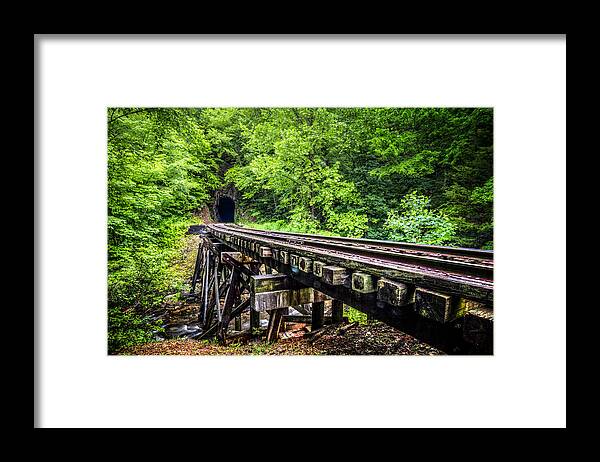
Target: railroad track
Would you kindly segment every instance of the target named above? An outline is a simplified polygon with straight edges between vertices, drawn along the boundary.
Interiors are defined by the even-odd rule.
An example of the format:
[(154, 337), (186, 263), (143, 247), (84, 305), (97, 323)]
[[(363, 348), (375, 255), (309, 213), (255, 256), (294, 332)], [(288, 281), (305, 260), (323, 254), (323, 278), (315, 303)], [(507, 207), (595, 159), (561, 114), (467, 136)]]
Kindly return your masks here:
[(212, 224), (207, 227), (219, 237), (234, 236), (277, 248), (308, 253), (316, 258), (323, 259), (329, 263), (362, 270), (367, 270), (378, 276), (389, 277), (468, 296), (473, 299), (488, 302), (493, 301), (493, 251), (474, 249), (424, 245), (399, 242), (349, 238), (295, 233), (258, 230), (231, 224)]

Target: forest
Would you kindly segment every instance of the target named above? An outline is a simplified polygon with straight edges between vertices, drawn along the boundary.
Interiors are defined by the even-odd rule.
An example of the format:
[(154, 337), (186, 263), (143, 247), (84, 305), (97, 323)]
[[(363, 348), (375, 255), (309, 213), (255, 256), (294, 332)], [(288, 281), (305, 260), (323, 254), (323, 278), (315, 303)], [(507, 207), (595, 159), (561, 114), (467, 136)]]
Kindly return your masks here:
[(151, 341), (160, 324), (147, 316), (170, 295), (182, 292), (188, 277), (175, 262), (179, 258), (188, 226), (199, 223), (199, 211), (212, 205), (216, 191), (231, 187), (238, 191), (236, 223), (258, 228), (486, 249), (493, 249), (493, 110), (489, 108), (134, 108), (107, 109), (108, 181), (108, 351), (113, 354), (130, 345)]

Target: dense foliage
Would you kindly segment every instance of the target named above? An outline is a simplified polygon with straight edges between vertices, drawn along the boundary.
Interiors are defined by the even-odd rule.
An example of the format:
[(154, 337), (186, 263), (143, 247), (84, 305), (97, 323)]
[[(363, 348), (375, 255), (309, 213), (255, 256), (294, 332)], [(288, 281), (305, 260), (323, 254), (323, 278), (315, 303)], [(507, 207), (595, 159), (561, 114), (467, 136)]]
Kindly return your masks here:
[(155, 327), (142, 322), (145, 314), (162, 301), (165, 295), (178, 289), (182, 278), (173, 272), (170, 262), (177, 252), (181, 238), (190, 222), (190, 212), (209, 200), (211, 190), (219, 184), (217, 162), (199, 122), (197, 111), (174, 109), (109, 109), (108, 118), (108, 288), (110, 353), (132, 344), (146, 341)]
[(389, 239), (402, 239), (418, 242), (489, 248), (493, 245), (492, 211), (493, 207), (493, 114), (491, 109), (481, 108), (403, 109), (383, 108), (310, 108), (239, 109), (204, 109), (203, 120), (218, 136), (221, 151), (230, 167), (225, 174), (225, 180), (234, 184), (242, 194), (241, 205), (248, 221), (266, 224), (274, 228), (314, 232), (328, 231), (340, 235)]
[[(171, 262), (193, 211), (210, 203), (215, 189), (232, 185), (241, 193), (236, 213), (239, 221), (257, 227), (436, 244), (488, 248), (493, 247), (493, 111), (487, 108), (222, 108), (191, 109), (115, 108), (108, 109), (108, 237), (110, 326), (113, 333), (130, 325), (181, 285), (182, 276), (173, 273)], [(115, 316), (127, 309), (128, 322), (111, 322)]]

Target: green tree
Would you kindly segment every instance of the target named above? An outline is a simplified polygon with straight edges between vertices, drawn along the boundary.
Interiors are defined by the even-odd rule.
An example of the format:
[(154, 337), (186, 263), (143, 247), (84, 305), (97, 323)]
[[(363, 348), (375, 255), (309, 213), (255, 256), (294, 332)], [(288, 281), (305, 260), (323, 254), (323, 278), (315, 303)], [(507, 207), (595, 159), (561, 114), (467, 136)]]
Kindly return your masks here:
[(142, 316), (160, 303), (165, 294), (174, 291), (181, 282), (173, 273), (171, 261), (177, 252), (181, 237), (190, 220), (191, 212), (209, 199), (212, 188), (218, 185), (219, 157), (213, 153), (200, 122), (198, 111), (182, 109), (132, 108), (108, 108), (108, 291), (110, 348), (132, 341), (147, 339), (155, 327), (149, 326), (145, 337), (140, 332), (144, 324), (135, 316)]
[(394, 210), (390, 210), (384, 226), (389, 232), (389, 238), (400, 241), (425, 244), (446, 245), (453, 244), (456, 238), (455, 234), (456, 226), (443, 212), (435, 211), (430, 209), (430, 200), (429, 198), (414, 191), (403, 198), (401, 202), (399, 211)]

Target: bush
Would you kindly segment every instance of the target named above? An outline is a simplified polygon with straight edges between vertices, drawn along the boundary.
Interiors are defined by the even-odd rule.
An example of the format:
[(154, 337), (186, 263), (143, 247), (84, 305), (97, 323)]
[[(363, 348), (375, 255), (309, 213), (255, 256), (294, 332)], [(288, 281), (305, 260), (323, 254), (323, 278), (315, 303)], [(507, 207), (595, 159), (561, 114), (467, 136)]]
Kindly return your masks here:
[(344, 315), (348, 317), (348, 323), (358, 322), (360, 324), (367, 324), (367, 314), (360, 311), (354, 308), (349, 306), (344, 306)]
[(108, 294), (109, 306), (133, 307), (139, 312), (144, 312), (160, 304), (166, 294), (175, 292), (179, 281), (171, 266), (174, 257), (177, 253), (170, 249), (159, 249), (155, 247), (144, 247), (131, 254), (125, 254), (124, 258), (109, 263)]
[(119, 308), (113, 307), (108, 309), (108, 354), (115, 354), (125, 349), (135, 345), (152, 341), (155, 333), (164, 331), (160, 324), (160, 321), (153, 322), (147, 317), (136, 314), (133, 310), (123, 310)]
[(384, 228), (388, 231), (388, 238), (395, 240), (422, 244), (443, 245), (451, 245), (455, 243), (456, 235), (456, 226), (449, 217), (442, 212), (430, 210), (430, 198), (413, 191), (402, 199), (399, 211), (392, 210), (388, 213), (388, 217), (384, 224)]

